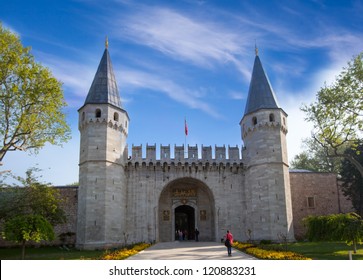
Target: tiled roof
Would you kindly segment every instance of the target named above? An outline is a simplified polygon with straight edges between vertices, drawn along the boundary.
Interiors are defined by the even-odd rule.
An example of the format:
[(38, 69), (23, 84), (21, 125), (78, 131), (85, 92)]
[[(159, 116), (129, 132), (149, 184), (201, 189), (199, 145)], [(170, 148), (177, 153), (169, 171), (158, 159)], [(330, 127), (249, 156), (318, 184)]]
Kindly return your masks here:
[(109, 53), (107, 47), (104, 52), (96, 73), (88, 94), (84, 105), (89, 104), (110, 104), (115, 106), (121, 109), (121, 101), (113, 69)]
[(258, 55), (256, 55), (248, 94), (248, 98), (246, 104), (244, 115), (251, 113), (260, 109), (274, 109), (279, 108), (276, 100), (275, 95), (267, 76), (263, 68), (262, 64)]

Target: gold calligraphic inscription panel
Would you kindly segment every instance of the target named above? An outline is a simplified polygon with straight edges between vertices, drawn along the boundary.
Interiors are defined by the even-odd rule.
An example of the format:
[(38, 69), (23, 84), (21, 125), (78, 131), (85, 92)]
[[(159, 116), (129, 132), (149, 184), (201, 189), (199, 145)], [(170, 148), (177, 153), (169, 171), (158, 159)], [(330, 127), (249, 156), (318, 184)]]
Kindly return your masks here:
[(197, 189), (193, 188), (184, 189), (180, 188), (177, 188), (172, 190), (172, 196), (175, 197), (196, 197), (197, 195)]

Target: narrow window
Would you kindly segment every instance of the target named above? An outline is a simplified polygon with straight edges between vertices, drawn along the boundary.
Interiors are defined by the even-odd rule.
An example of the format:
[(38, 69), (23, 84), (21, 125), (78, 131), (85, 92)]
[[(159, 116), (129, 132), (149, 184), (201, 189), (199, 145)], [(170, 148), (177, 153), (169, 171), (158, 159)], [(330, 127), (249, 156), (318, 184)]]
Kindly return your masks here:
[(275, 117), (274, 114), (270, 114), (269, 117), (270, 122), (274, 122), (275, 121)]
[(252, 120), (252, 124), (255, 125), (257, 124), (257, 117), (253, 117)]
[(307, 197), (307, 204), (308, 208), (315, 208), (315, 197)]
[(119, 114), (115, 112), (114, 115), (114, 121), (119, 121)]
[(95, 117), (98, 118), (102, 117), (101, 116), (101, 110), (100, 109), (96, 109), (95, 113)]
[(85, 112), (82, 112), (82, 121), (86, 120), (85, 119)]
[(126, 120), (125, 122), (125, 127), (126, 129), (128, 124)]

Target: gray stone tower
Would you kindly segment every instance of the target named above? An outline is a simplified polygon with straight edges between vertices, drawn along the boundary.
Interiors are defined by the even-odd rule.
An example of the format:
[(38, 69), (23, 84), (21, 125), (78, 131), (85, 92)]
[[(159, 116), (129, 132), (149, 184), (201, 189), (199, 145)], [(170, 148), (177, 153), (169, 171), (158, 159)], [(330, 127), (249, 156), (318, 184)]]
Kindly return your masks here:
[(246, 169), (245, 179), (246, 193), (246, 214), (247, 219), (246, 224), (252, 235), (252, 239), (257, 240), (277, 240), (286, 236), (290, 241), (294, 239), (292, 219), (292, 212), (286, 137), (288, 129), (287, 124), (287, 114), (279, 107), (273, 90), (266, 74), (263, 68), (256, 47), (256, 55), (244, 115), (240, 123), (244, 148), (242, 154), (243, 161)]
[(79, 110), (80, 150), (78, 203), (77, 226), (77, 247), (87, 249), (109, 247), (120, 243), (125, 229), (126, 197), (126, 181), (124, 171), (124, 165), (126, 161), (127, 153), (126, 141), (128, 133), (129, 118), (127, 113), (122, 107), (119, 93), (108, 49), (108, 44), (106, 40), (106, 47), (84, 104)]

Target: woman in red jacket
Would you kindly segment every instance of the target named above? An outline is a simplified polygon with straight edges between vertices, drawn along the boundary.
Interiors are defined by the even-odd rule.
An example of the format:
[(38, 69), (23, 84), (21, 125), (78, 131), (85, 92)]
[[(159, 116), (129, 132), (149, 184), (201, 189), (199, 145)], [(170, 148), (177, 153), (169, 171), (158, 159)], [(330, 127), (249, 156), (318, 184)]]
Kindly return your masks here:
[(228, 256), (231, 256), (231, 250), (233, 242), (233, 235), (229, 232), (231, 231), (227, 230), (227, 234), (225, 236), (225, 245), (227, 248)]

